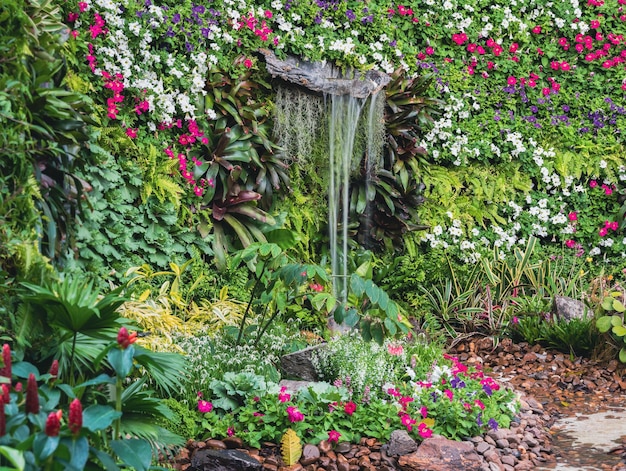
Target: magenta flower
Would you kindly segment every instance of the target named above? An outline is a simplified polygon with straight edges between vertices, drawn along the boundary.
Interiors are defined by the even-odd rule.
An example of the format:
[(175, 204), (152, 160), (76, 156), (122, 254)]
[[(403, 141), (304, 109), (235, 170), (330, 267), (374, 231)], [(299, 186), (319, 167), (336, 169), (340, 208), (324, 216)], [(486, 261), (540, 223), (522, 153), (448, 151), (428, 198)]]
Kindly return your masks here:
[(206, 413), (211, 412), (213, 408), (213, 404), (210, 402), (203, 400), (199, 400), (198, 403), (198, 411), (202, 413)]
[(291, 399), (291, 395), (290, 394), (286, 392), (286, 387), (284, 386), (282, 387), (281, 388), (279, 395), (278, 393), (278, 398), (281, 403), (287, 402)]
[(341, 435), (340, 433), (335, 430), (332, 430), (328, 432), (328, 441), (332, 443), (333, 442), (337, 443)]
[(433, 433), (431, 429), (430, 430), (426, 424), (422, 422), (423, 423), (420, 423), (418, 427), (418, 431), (421, 437), (424, 438), (429, 438), (431, 437)]
[(569, 221), (573, 221), (571, 222), (577, 221), (577, 212), (570, 212), (568, 215), (568, 216)]
[(444, 393), (452, 403), (453, 400), (453, 396), (454, 396), (453, 392), (449, 389), (445, 389), (447, 390), (444, 390)]
[(293, 423), (295, 422), (299, 422), (304, 420), (304, 415), (294, 406), (291, 406), (287, 407), (287, 412), (289, 420)]
[(412, 426), (417, 422), (416, 420), (411, 418), (408, 414), (403, 414), (401, 418), (401, 423), (406, 427), (409, 432), (412, 431)]
[(344, 405), (344, 411), (347, 415), (351, 416), (356, 410), (356, 405), (354, 402), (350, 401)]

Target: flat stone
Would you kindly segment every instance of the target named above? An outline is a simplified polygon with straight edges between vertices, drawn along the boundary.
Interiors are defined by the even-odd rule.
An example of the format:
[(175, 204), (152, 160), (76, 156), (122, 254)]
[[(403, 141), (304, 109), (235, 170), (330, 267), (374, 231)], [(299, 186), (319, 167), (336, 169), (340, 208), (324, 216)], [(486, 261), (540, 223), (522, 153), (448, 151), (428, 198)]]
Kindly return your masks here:
[(427, 438), (420, 444), (417, 451), (408, 455), (401, 456), (398, 460), (398, 464), (403, 471), (420, 471), (426, 469), (433, 471), (453, 471), (457, 470), (472, 471), (478, 471), (483, 463), (480, 456), (475, 452), (473, 444), (469, 442), (462, 442), (454, 441), (441, 437)]
[(191, 461), (191, 466), (189, 469), (195, 471), (259, 471), (263, 470), (263, 465), (258, 461), (242, 451), (236, 450), (228, 450), (202, 449), (193, 454)]

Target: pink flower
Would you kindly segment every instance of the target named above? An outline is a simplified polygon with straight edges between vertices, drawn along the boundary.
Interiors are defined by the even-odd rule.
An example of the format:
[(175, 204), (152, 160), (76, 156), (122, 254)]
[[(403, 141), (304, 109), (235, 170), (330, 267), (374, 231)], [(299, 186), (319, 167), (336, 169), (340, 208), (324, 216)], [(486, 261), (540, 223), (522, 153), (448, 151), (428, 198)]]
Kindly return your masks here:
[(517, 79), (513, 76), (509, 76), (507, 80), (507, 84), (511, 86), (515, 85), (517, 83)]
[(332, 430), (328, 432), (328, 442), (333, 442), (337, 443), (341, 435), (340, 433), (335, 430)]
[(599, 236), (602, 237), (606, 236), (608, 231), (606, 227), (604, 227), (599, 230)]
[(542, 93), (545, 97), (546, 96), (550, 95), (550, 89), (551, 88), (546, 87), (542, 88)]
[(615, 231), (617, 231), (619, 228), (619, 223), (616, 221), (612, 221), (607, 227), (612, 230)]
[(253, 64), (251, 59), (248, 58), (244, 60), (244, 66), (249, 69), (251, 68)]
[(573, 211), (569, 213), (568, 216), (569, 221), (573, 221), (571, 222), (577, 221), (577, 212)]
[(264, 13), (264, 15), (266, 18), (271, 19), (273, 16), (272, 12), (268, 10), (267, 9)]
[(397, 356), (402, 355), (403, 351), (403, 346), (401, 345), (388, 344), (387, 349), (389, 354), (393, 356)]
[(476, 399), (474, 402), (474, 404), (480, 408), (482, 410), (486, 409), (485, 408), (485, 405), (480, 400)]
[(399, 402), (403, 410), (406, 410), (409, 403), (413, 402), (414, 400), (414, 398), (410, 396), (404, 396), (400, 398)]
[(517, 316), (513, 316), (512, 321), (513, 324), (515, 325), (519, 324), (519, 318)]
[(290, 394), (286, 392), (286, 387), (284, 386), (282, 387), (281, 388), (279, 395), (278, 393), (278, 398), (281, 403), (287, 402), (288, 401), (291, 399), (291, 395)]
[(571, 248), (575, 248), (577, 244), (576, 245), (576, 241), (572, 239), (567, 239), (565, 243), (566, 247)]
[(290, 406), (288, 407), (287, 408), (287, 412), (289, 420), (293, 423), (303, 421), (304, 419), (304, 415), (294, 406)]
[(234, 436), (235, 432), (235, 429), (233, 427), (229, 427), (227, 430), (227, 435), (230, 437)]
[(126, 135), (130, 138), (132, 139), (137, 137), (137, 133), (138, 129), (136, 128), (127, 128), (126, 131)]
[(600, 28), (600, 22), (597, 20), (592, 20), (590, 23), (590, 27), (593, 29), (597, 29)]
[(324, 288), (321, 284), (315, 283), (313, 283), (309, 285), (309, 288), (313, 291), (318, 292), (322, 292)]
[(425, 49), (425, 53), (428, 55), (433, 55), (434, 53), (434, 48), (430, 46)]
[(540, 34), (542, 30), (541, 26), (537, 25), (530, 31), (535, 34)]
[(453, 392), (449, 389), (445, 389), (447, 390), (444, 390), (444, 393), (452, 403), (453, 400), (453, 396), (454, 396)]
[(596, 180), (591, 180), (589, 184), (590, 188), (594, 188), (598, 186), (598, 184)]
[(348, 401), (344, 406), (344, 412), (351, 417), (356, 410), (356, 406), (357, 407), (355, 403), (351, 401)]
[(403, 414), (401, 418), (401, 423), (406, 427), (408, 431), (412, 431), (412, 426), (417, 422), (416, 420), (411, 418), (408, 414)]
[(453, 34), (452, 37), (453, 42), (454, 42), (458, 45), (460, 45), (464, 44), (467, 40), (468, 39), (466, 34), (464, 33), (460, 33), (456, 34)]
[(509, 49), (510, 54), (511, 53), (515, 53), (518, 50), (519, 46), (519, 44), (517, 43), (512, 43)]
[(430, 430), (426, 424), (422, 422), (423, 423), (420, 423), (418, 427), (418, 431), (421, 437), (424, 438), (429, 438), (431, 437), (433, 433), (431, 429)]
[(428, 409), (424, 406), (423, 405), (420, 409), (420, 414), (421, 414), (423, 418), (427, 418), (428, 414)]
[(606, 195), (611, 195), (613, 191), (611, 187), (603, 183), (602, 188), (605, 192)]
[(211, 412), (213, 408), (213, 404), (210, 402), (203, 400), (199, 400), (198, 403), (198, 411), (201, 413), (206, 413)]

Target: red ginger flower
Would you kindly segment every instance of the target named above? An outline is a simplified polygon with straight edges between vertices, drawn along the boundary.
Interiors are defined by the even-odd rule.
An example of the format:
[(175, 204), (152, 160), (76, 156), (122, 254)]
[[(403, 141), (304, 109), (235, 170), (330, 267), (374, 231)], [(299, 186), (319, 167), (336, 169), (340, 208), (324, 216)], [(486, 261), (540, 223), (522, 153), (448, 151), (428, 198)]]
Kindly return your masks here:
[(60, 422), (62, 415), (62, 411), (58, 410), (57, 412), (52, 412), (48, 415), (45, 426), (45, 433), (47, 436), (54, 437), (59, 435), (61, 423)]
[(69, 421), (68, 425), (71, 432), (75, 435), (79, 433), (82, 427), (83, 421), (83, 413), (82, 406), (80, 400), (76, 398), (70, 403), (69, 412)]
[(2, 349), (2, 354), (3, 366), (0, 370), (0, 376), (4, 376), (10, 379), (12, 376), (11, 352), (9, 345), (5, 343)]
[(53, 378), (56, 378), (58, 376), (59, 364), (58, 360), (54, 359), (50, 368), (49, 373)]
[(40, 411), (37, 382), (33, 373), (31, 373), (28, 379), (26, 392), (25, 407), (26, 413), (36, 414)]
[(133, 332), (129, 333), (126, 327), (121, 327), (118, 332), (117, 339), (117, 343), (124, 349), (128, 348), (131, 344), (135, 342), (137, 338), (137, 333)]
[(10, 394), (10, 389), (8, 385), (4, 383), (1, 386), (2, 392), (2, 396), (0, 400), (2, 403), (6, 404), (10, 403), (10, 397), (9, 392)]

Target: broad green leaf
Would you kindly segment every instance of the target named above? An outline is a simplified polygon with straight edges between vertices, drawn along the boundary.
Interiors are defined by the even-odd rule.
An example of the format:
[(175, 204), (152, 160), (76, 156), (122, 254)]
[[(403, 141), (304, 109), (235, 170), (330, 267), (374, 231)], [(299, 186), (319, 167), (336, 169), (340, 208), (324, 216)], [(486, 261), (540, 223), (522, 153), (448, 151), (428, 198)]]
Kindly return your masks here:
[(615, 326), (612, 328), (612, 332), (616, 335), (620, 337), (626, 336), (626, 327), (622, 325), (617, 325), (619, 326)]
[(623, 321), (621, 317), (616, 315), (612, 315), (614, 316), (611, 316), (611, 325), (614, 326), (618, 326), (623, 324)]
[(8, 446), (0, 446), (0, 455), (4, 456), (15, 468), (21, 471), (25, 469), (26, 462), (25, 464), (24, 452)]
[(614, 299), (613, 302), (613, 309), (618, 312), (620, 313), (624, 313), (626, 310), (626, 308), (622, 302), (616, 299)]
[(376, 322), (371, 325), (371, 329), (372, 337), (379, 345), (382, 345), (384, 341), (384, 333), (382, 325), (380, 323)]
[(360, 319), (360, 317), (357, 310), (353, 308), (352, 308), (346, 312), (344, 320), (344, 323), (350, 327), (355, 327), (358, 323)]
[(112, 348), (107, 355), (107, 359), (114, 370), (118, 378), (126, 378), (130, 373), (132, 371), (133, 365), (134, 348), (132, 345), (125, 349), (117, 348)]
[(110, 445), (113, 450), (118, 456), (124, 464), (134, 468), (135, 471), (147, 471), (150, 467), (152, 459), (152, 452), (150, 444), (146, 440), (140, 439), (129, 439), (125, 440), (115, 440), (111, 441)]
[(602, 316), (596, 320), (596, 326), (600, 332), (604, 333), (609, 331), (612, 327), (611, 322), (611, 316)]
[(122, 413), (123, 412), (114, 410), (112, 407), (103, 405), (92, 405), (83, 410), (83, 426), (93, 432), (107, 429), (117, 418), (121, 417)]
[(60, 441), (60, 437), (58, 436), (51, 437), (40, 431), (35, 437), (33, 444), (33, 451), (35, 455), (39, 461), (43, 461), (54, 453), (58, 447)]
[(626, 348), (622, 348), (619, 353), (619, 358), (620, 362), (625, 363), (626, 363)]
[(69, 449), (70, 455), (70, 464), (72, 469), (83, 470), (87, 462), (89, 455), (89, 444), (86, 437), (81, 437), (76, 439), (63, 438), (62, 443)]
[(119, 468), (112, 457), (103, 451), (99, 450), (93, 447), (91, 450), (104, 467), (105, 471), (119, 471)]

